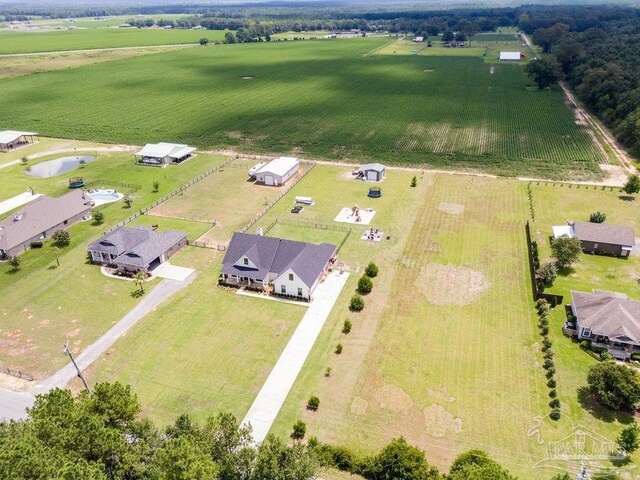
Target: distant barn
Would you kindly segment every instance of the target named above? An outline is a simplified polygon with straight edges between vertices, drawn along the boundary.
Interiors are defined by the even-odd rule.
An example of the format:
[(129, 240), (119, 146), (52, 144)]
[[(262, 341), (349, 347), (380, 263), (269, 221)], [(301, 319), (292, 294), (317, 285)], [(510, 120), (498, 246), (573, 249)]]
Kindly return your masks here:
[(500, 52), (499, 61), (504, 62), (517, 62), (526, 57), (524, 54), (520, 52)]

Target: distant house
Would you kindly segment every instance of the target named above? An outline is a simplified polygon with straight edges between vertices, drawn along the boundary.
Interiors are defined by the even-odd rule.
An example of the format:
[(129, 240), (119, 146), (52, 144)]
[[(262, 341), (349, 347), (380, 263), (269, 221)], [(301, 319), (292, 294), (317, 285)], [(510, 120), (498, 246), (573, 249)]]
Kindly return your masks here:
[(523, 53), (519, 52), (507, 51), (503, 51), (505, 52), (500, 52), (499, 59), (499, 61), (504, 62), (517, 62), (526, 57)]
[(20, 210), (0, 222), (0, 259), (14, 256), (30, 248), (32, 242), (43, 241), (57, 231), (67, 227), (79, 221), (91, 218), (92, 201), (80, 190), (74, 190), (58, 198), (50, 197), (43, 195), (26, 205)]
[(117, 26), (120, 28), (131, 28), (132, 26), (132, 25), (128, 23), (124, 23)]
[(466, 46), (466, 42), (465, 41), (461, 41), (451, 40), (453, 41), (444, 42), (443, 46), (449, 48), (461, 48)]
[(412, 41), (415, 43), (419, 43), (424, 42), (424, 37), (422, 36), (416, 36)]
[(161, 142), (157, 144), (147, 144), (142, 150), (138, 151), (135, 155), (139, 164), (158, 166), (163, 166), (172, 163), (180, 163), (190, 158), (195, 154), (196, 148), (186, 145)]
[(297, 158), (291, 157), (280, 157), (270, 162), (263, 166), (255, 172), (256, 181), (268, 185), (280, 186), (285, 184), (289, 179), (295, 175), (299, 168), (299, 163)]
[(368, 163), (370, 164), (365, 164), (360, 167), (357, 172), (357, 177), (369, 181), (381, 181), (385, 176), (386, 167), (384, 165), (377, 163)]
[(88, 250), (93, 262), (98, 264), (115, 266), (121, 272), (138, 272), (147, 273), (156, 266), (164, 262), (182, 247), (187, 244), (187, 233), (179, 231), (170, 230), (159, 232), (150, 227), (119, 227), (89, 245)]
[(640, 301), (630, 299), (624, 294), (597, 290), (591, 293), (571, 291), (572, 300), (571, 309), (575, 319), (575, 325), (570, 329), (571, 333), (580, 340), (590, 340), (594, 347), (606, 348), (614, 357), (622, 360), (627, 359), (634, 353), (640, 353)]
[(7, 131), (0, 131), (0, 151), (6, 152), (28, 144), (34, 143), (38, 141), (38, 133), (7, 130)]
[(294, 296), (310, 300), (315, 289), (333, 262), (337, 250), (337, 246), (323, 243), (318, 245), (314, 244), (258, 235), (234, 233), (224, 258), (221, 273), (222, 283), (267, 290), (272, 286), (274, 294)]
[(565, 234), (571, 238), (576, 237), (580, 240), (583, 251), (590, 253), (594, 253), (624, 257), (628, 257), (633, 249), (635, 242), (635, 233), (633, 228), (624, 226), (620, 226), (603, 223), (579, 222), (570, 222), (566, 225), (553, 227), (554, 239)]

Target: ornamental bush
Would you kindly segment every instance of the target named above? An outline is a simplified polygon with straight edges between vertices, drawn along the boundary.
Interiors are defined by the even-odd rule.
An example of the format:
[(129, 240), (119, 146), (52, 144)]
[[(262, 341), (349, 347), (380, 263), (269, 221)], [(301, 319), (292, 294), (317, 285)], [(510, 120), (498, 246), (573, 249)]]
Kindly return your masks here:
[(373, 287), (373, 283), (370, 277), (366, 275), (364, 275), (359, 279), (358, 284), (358, 292), (362, 294), (367, 294), (371, 292)]
[(315, 411), (319, 408), (320, 401), (318, 397), (316, 396), (311, 396), (308, 401), (307, 406), (308, 409)]
[(364, 309), (364, 301), (362, 297), (358, 294), (356, 294), (352, 296), (350, 304), (350, 309), (353, 311), (360, 311)]
[(377, 266), (374, 262), (370, 262), (365, 269), (365, 273), (368, 277), (373, 278), (377, 276), (379, 271), (379, 270)]

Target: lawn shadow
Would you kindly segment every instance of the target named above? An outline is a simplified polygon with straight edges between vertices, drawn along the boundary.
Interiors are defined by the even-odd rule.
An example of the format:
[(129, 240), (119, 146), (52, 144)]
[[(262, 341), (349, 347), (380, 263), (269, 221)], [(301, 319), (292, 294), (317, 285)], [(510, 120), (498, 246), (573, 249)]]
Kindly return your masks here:
[(584, 386), (578, 389), (578, 400), (581, 406), (595, 418), (602, 421), (609, 423), (616, 421), (622, 424), (629, 424), (633, 422), (634, 418), (632, 413), (627, 411), (617, 411), (611, 410), (599, 404), (592, 393), (590, 392), (588, 387)]
[(635, 197), (630, 195), (621, 195), (617, 197), (620, 198), (618, 199), (625, 201), (632, 202), (630, 201), (635, 201)]
[(13, 275), (17, 274), (20, 270), (21, 269), (16, 269), (12, 268), (8, 270), (7, 270), (6, 274)]
[(58, 265), (49, 265), (51, 266), (47, 267), (47, 270), (56, 270), (58, 267)]
[(140, 290), (136, 290), (132, 291), (131, 294), (130, 294), (132, 298), (139, 298), (143, 296), (145, 292), (144, 292)]

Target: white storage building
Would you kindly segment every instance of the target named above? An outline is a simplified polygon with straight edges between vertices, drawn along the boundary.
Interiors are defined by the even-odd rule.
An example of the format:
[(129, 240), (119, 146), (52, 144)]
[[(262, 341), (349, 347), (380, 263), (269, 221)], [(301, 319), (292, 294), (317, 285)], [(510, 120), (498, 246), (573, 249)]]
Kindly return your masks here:
[(522, 59), (523, 55), (518, 51), (514, 52), (508, 51), (504, 52), (500, 52), (499, 61), (519, 61)]
[(295, 175), (299, 168), (299, 162), (297, 158), (293, 157), (281, 157), (271, 161), (256, 172), (256, 181), (268, 185), (278, 186), (283, 185), (292, 177)]

